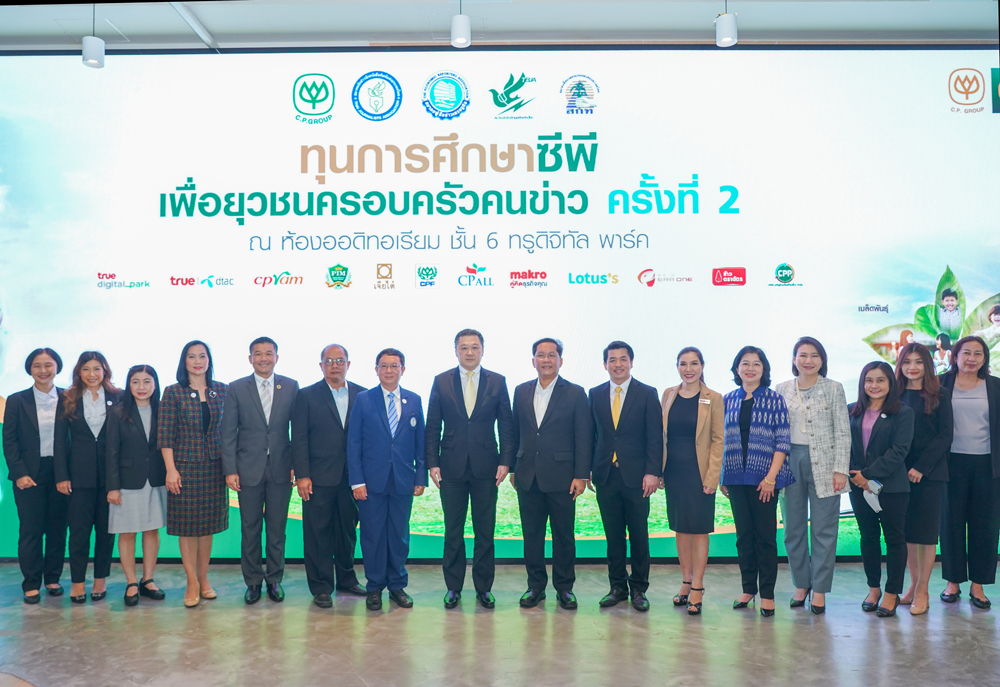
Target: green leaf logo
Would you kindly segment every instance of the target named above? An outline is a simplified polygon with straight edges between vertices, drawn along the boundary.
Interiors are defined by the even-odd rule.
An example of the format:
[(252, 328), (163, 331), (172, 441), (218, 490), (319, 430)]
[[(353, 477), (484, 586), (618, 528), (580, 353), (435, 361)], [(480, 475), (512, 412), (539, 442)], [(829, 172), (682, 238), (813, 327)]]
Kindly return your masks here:
[(326, 74), (310, 73), (299, 76), (293, 84), (293, 104), (297, 112), (310, 117), (319, 116), (330, 112), (334, 104), (335, 94), (333, 81)]

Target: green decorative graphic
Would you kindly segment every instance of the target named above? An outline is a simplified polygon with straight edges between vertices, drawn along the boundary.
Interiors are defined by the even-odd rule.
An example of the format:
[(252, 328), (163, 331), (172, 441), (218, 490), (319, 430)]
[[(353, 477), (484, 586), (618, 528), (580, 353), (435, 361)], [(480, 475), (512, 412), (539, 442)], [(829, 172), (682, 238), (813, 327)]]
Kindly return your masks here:
[(516, 111), (533, 100), (533, 98), (526, 101), (515, 93), (529, 81), (523, 72), (520, 77), (516, 79), (511, 73), (501, 92), (494, 89), (490, 89), (494, 103), (499, 108), (506, 108), (499, 114), (503, 114), (509, 111)]
[(433, 281), (436, 277), (439, 270), (435, 267), (429, 267), (422, 267), (417, 269), (417, 273), (419, 278), (424, 281)]
[(385, 99), (383, 99), (385, 86), (386, 85), (384, 81), (378, 81), (374, 86), (367, 89), (370, 100), (370, 107), (373, 112), (378, 113), (382, 107)]
[(314, 73), (300, 75), (296, 80), (293, 87), (293, 103), (297, 111), (303, 115), (314, 116), (326, 114), (332, 109), (335, 97), (333, 82), (328, 75)]

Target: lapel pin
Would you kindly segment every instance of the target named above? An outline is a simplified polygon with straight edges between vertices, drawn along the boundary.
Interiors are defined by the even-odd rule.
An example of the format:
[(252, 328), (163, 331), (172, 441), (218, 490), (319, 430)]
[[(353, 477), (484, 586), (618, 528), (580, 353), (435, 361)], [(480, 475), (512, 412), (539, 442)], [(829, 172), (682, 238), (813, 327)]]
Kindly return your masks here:
[(416, 419), (415, 417), (411, 417), (410, 420), (410, 426), (415, 428), (417, 423)]
[(881, 416), (882, 419), (886, 419), (887, 417), (888, 416), (884, 413), (882, 413)]
[(217, 397), (217, 393), (213, 390), (210, 390), (208, 394), (210, 398), (215, 398)]
[(408, 403), (407, 402), (405, 398), (403, 400), (402, 398), (402, 403), (404, 404)]
[(279, 383), (277, 386), (276, 384), (276, 389), (279, 390), (281, 389), (281, 385)]
[(109, 400), (107, 400), (106, 403), (108, 406), (112, 406), (113, 405), (113, 401)]
[(197, 396), (197, 392), (193, 392), (190, 394), (191, 398), (196, 398)]

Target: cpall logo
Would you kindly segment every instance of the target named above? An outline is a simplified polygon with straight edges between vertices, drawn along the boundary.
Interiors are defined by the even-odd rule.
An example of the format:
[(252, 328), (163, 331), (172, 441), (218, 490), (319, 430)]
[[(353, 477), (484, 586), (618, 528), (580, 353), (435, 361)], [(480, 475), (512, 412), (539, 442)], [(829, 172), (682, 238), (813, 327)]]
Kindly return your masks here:
[(434, 288), (438, 288), (437, 277), (439, 273), (439, 265), (416, 265), (416, 286), (421, 289)]
[(478, 266), (475, 262), (471, 266), (466, 267), (466, 273), (458, 276), (458, 284), (461, 286), (468, 286), (491, 287), (493, 286), (491, 277), (480, 276), (486, 271), (486, 267)]
[(391, 75), (382, 71), (373, 71), (365, 74), (355, 83), (352, 92), (352, 103), (359, 114), (363, 117), (372, 121), (382, 121), (391, 117), (398, 111), (402, 101), (402, 90), (398, 81)]
[(619, 284), (619, 278), (617, 274), (610, 273), (598, 274), (587, 273), (575, 275), (570, 271), (568, 278), (569, 283), (575, 285), (596, 285)]
[(795, 278), (795, 270), (789, 263), (782, 263), (775, 269), (775, 279), (778, 283), (771, 283), (770, 286), (801, 286), (801, 283), (793, 283)]
[(254, 277), (254, 284), (265, 288), (269, 286), (291, 286), (303, 284), (303, 277), (299, 276), (294, 276), (288, 271), (284, 271), (273, 275), (266, 275)]
[(499, 119), (533, 119), (532, 115), (515, 114), (523, 107), (534, 100), (533, 96), (525, 101), (523, 94), (518, 92), (527, 84), (536, 83), (536, 78), (527, 76), (523, 73), (517, 78), (511, 73), (502, 90), (490, 89), (494, 105), (502, 110), (494, 118)]
[(510, 272), (510, 284), (511, 288), (527, 287), (543, 287), (547, 286), (547, 273), (544, 271), (525, 270), (527, 271), (514, 271)]
[(561, 93), (566, 99), (566, 113), (571, 115), (594, 114), (594, 109), (597, 105), (597, 94), (601, 91), (593, 79), (584, 75), (574, 75), (562, 83)]
[(467, 82), (457, 73), (449, 71), (443, 71), (435, 74), (429, 78), (424, 87), (422, 103), (428, 113), (434, 117), (443, 120), (450, 120), (458, 117), (466, 111), (470, 104), (470, 92)]
[(391, 263), (376, 264), (376, 280), (373, 287), (377, 290), (395, 290), (395, 285), (393, 278), (393, 271)]
[(340, 264), (327, 268), (326, 284), (327, 286), (338, 290), (347, 288), (351, 286), (351, 274), (349, 268)]
[(293, 104), (297, 112), (296, 120), (301, 122), (310, 124), (328, 122), (333, 116), (328, 114), (334, 106), (335, 94), (334, 83), (330, 77), (324, 74), (316, 73), (309, 73), (298, 76), (293, 85)]
[(713, 269), (712, 280), (713, 285), (720, 286), (745, 286), (747, 281), (746, 269), (742, 267), (729, 267), (725, 268), (717, 268)]

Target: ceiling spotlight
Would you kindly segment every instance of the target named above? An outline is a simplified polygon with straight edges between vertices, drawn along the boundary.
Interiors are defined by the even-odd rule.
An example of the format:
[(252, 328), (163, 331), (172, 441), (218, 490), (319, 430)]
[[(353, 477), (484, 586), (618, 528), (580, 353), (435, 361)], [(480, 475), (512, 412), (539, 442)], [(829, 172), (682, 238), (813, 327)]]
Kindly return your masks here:
[(460, 1), (460, 14), (452, 16), (451, 27), (451, 43), (454, 48), (466, 48), (470, 46), (472, 41), (471, 30), (471, 21), (470, 17), (462, 13), (462, 6)]
[(96, 3), (93, 7), (92, 18), (92, 35), (83, 37), (82, 40), (82, 60), (84, 65), (93, 68), (103, 68), (105, 59), (105, 40), (96, 37), (96, 10)]
[(738, 35), (736, 14), (728, 14), (728, 2), (726, 2), (726, 11), (715, 18), (716, 37), (716, 43), (718, 47), (730, 47), (734, 45), (738, 42)]

